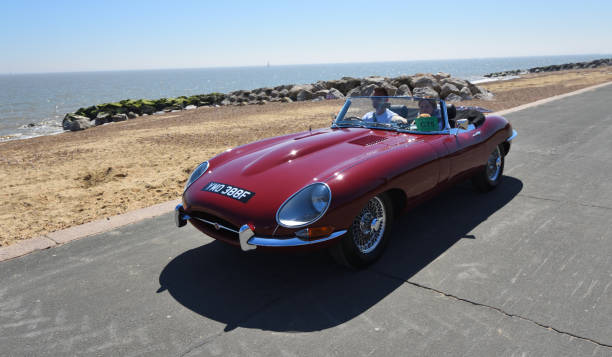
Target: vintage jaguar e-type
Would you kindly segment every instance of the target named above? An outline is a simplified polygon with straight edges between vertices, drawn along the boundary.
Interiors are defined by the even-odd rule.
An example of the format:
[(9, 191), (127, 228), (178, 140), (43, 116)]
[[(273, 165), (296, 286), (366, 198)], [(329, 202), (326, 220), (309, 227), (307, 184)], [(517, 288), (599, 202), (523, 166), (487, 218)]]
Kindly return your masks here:
[(186, 184), (181, 204), (176, 207), (175, 218), (178, 228), (188, 221), (206, 235), (242, 248), (242, 250), (329, 247), (332, 254), (340, 263), (355, 267), (365, 266), (378, 258), (386, 246), (393, 218), (460, 180), (470, 177), (475, 186), (482, 191), (488, 191), (500, 184), (506, 156), (516, 133), (504, 117), (482, 114), (482, 108), (448, 106), (443, 100), (408, 97), (349, 97), (339, 111), (331, 127), (271, 138), (231, 149), (201, 164), (193, 171)]

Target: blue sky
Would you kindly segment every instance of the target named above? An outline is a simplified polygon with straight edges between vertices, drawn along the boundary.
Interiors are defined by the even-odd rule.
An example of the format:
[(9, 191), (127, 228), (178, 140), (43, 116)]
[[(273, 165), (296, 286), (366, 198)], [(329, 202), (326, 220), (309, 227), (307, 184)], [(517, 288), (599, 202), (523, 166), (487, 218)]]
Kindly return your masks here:
[(334, 63), (349, 62), (398, 61), (409, 60), (612, 53), (612, 1), (586, 1), (569, 3), (562, 1), (376, 1), (281, 1), (277, 2), (225, 1), (32, 1), (6, 0), (0, 6), (0, 73), (43, 72), (265, 65), (268, 61), (272, 64)]

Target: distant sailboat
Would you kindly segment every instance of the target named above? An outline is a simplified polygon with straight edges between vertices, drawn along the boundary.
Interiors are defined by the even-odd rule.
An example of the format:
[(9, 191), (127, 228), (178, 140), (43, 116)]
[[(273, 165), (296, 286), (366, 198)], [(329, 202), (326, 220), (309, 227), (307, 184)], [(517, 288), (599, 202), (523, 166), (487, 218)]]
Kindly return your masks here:
[(268, 60), (267, 63), (266, 67), (270, 68), (268, 67), (270, 67), (270, 63)]

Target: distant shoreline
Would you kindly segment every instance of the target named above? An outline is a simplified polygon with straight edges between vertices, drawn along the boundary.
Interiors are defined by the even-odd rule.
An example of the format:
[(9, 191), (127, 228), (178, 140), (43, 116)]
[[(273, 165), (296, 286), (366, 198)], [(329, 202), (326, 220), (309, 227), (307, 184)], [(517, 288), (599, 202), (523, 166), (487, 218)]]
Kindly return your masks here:
[(590, 68), (597, 68), (607, 66), (612, 66), (612, 58), (603, 58), (590, 61), (576, 62), (545, 66), (535, 67), (527, 69), (517, 69), (485, 74), (484, 77), (489, 78), (493, 78), (515, 76), (528, 73), (534, 73), (551, 72), (563, 70), (581, 69)]

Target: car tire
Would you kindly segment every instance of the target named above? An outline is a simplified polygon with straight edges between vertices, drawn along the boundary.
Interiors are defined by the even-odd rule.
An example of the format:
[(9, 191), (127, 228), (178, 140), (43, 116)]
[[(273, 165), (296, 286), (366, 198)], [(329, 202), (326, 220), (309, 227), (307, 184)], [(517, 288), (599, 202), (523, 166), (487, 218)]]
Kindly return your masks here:
[(339, 264), (352, 268), (362, 268), (376, 261), (382, 254), (388, 242), (390, 234), (390, 230), (393, 218), (393, 206), (389, 197), (385, 194), (380, 194), (370, 199), (354, 220), (347, 232), (339, 242), (330, 248), (330, 253)]
[(482, 192), (489, 192), (499, 185), (503, 174), (505, 159), (505, 157), (502, 145), (498, 145), (489, 155), (483, 168), (476, 174), (472, 178), (472, 182), (476, 189)]

